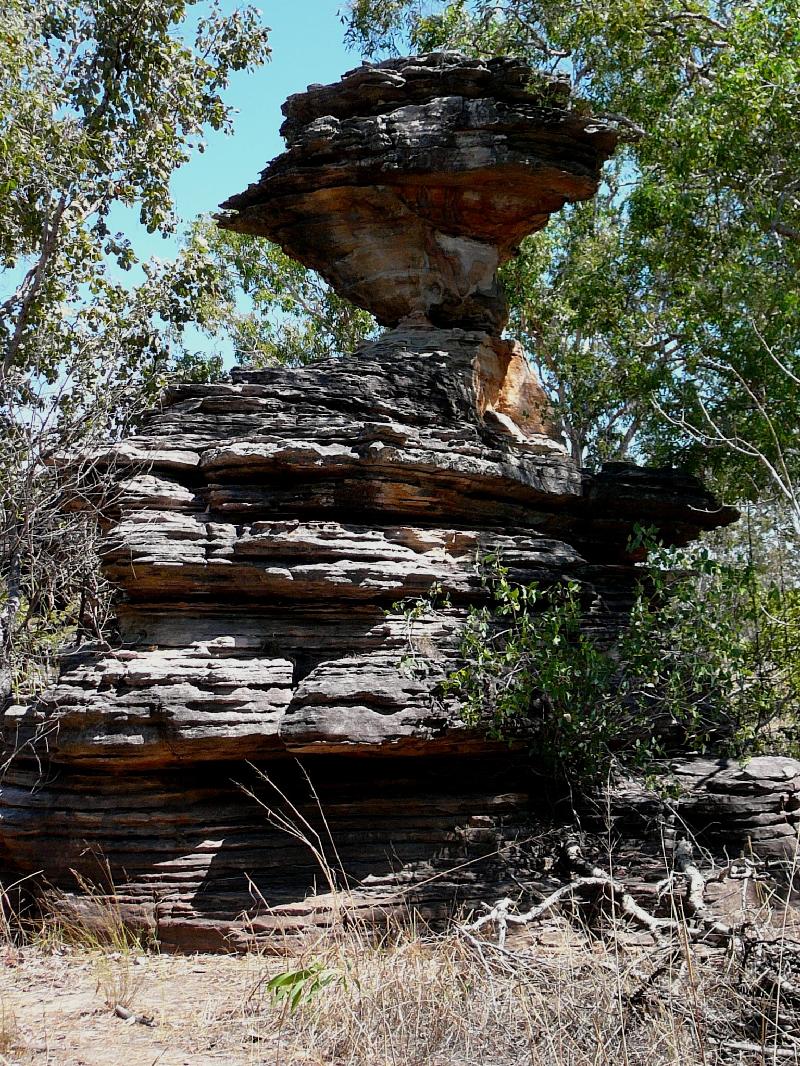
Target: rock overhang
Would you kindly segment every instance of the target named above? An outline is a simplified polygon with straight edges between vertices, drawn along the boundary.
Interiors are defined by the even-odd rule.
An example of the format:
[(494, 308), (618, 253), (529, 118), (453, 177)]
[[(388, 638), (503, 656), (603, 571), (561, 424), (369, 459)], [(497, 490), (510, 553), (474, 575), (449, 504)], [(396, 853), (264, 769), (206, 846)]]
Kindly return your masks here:
[(550, 78), (513, 59), (474, 60), (455, 53), (436, 53), (357, 68), (332, 85), (312, 87), (287, 101), (283, 131), (289, 146), (246, 191), (225, 201), (219, 224), (234, 231), (268, 237), (290, 255), (322, 274), (340, 294), (373, 313), (381, 325), (394, 326), (406, 319), (426, 320), (439, 327), (466, 327), (500, 334), (507, 319), (507, 308), (497, 280), (497, 268), (514, 255), (522, 238), (544, 226), (551, 214), (568, 203), (590, 198), (596, 192), (603, 162), (612, 154), (617, 138), (615, 127), (571, 108), (569, 88), (562, 78)]

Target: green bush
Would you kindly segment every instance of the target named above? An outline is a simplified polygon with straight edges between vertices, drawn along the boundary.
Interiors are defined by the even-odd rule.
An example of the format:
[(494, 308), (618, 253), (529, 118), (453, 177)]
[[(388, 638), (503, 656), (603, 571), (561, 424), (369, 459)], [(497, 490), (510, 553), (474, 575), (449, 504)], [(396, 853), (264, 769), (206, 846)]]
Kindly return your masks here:
[(767, 749), (795, 751), (799, 680), (800, 604), (798, 593), (765, 586), (752, 566), (730, 565), (714, 559), (706, 548), (677, 552), (649, 546), (649, 559), (637, 584), (630, 620), (612, 639), (597, 637), (597, 615), (588, 590), (572, 580), (547, 588), (513, 583), (498, 559), (485, 560), (484, 571), (490, 602), (471, 611), (461, 640), (462, 665), (445, 683), (460, 699), (466, 723), (485, 728), (495, 738), (528, 741), (537, 760), (551, 771), (577, 782), (588, 782), (622, 770), (646, 770), (654, 761), (673, 752), (710, 752), (745, 757)]

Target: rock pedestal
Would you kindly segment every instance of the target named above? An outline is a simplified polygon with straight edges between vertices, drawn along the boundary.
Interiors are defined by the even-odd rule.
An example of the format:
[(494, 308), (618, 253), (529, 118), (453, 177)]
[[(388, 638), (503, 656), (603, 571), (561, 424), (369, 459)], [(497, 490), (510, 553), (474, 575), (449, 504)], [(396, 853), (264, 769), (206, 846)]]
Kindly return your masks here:
[[(690, 476), (616, 463), (594, 474), (579, 470), (564, 450), (541, 389), (516, 345), (498, 336), (504, 315), (493, 272), (517, 241), (567, 200), (591, 195), (614, 132), (570, 111), (561, 83), (529, 83), (529, 73), (515, 61), (480, 63), (445, 55), (403, 60), (350, 72), (338, 86), (313, 88), (286, 105), (289, 149), (245, 195), (229, 200), (228, 226), (269, 235), (395, 328), (353, 355), (300, 369), (236, 370), (228, 383), (174, 386), (137, 434), (108, 455), (121, 490), (103, 551), (103, 572), (120, 591), (117, 638), (105, 646), (83, 646), (65, 656), (59, 682), (31, 705), (6, 708), (2, 724), (9, 762), (0, 793), (0, 864), (7, 882), (39, 871), (59, 890), (75, 889), (75, 875), (115, 890), (124, 913), (174, 949), (240, 947), (253, 936), (270, 936), (277, 949), (298, 932), (331, 919), (330, 878), (363, 914), (414, 907), (430, 919), (512, 890), (519, 845), (558, 798), (532, 783), (525, 758), (464, 725), (455, 701), (438, 686), (457, 660), (459, 630), (471, 606), (482, 601), (481, 559), (498, 554), (515, 582), (579, 581), (597, 631), (612, 640), (631, 603), (636, 568), (627, 547), (634, 523), (655, 526), (666, 543), (681, 544), (736, 517)], [(754, 820), (739, 806), (734, 836), (791, 837), (800, 776), (769, 771)], [(275, 825), (290, 799), (305, 844)], [(426, 598), (435, 587), (438, 599), (411, 622), (401, 604)], [(715, 779), (743, 796), (751, 786), (733, 772)]]

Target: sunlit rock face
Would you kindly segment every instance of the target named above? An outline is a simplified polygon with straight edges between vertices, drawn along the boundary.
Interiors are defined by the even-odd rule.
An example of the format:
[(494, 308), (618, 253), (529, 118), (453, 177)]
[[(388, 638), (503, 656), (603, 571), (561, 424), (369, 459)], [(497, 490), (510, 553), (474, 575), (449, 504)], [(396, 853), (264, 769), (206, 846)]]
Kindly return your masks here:
[(311, 87), (285, 103), (283, 133), (289, 146), (245, 192), (226, 201), (223, 227), (272, 239), (290, 255), (320, 272), (340, 294), (373, 313), (382, 325), (393, 326), (406, 317), (424, 318), (437, 325), (477, 328), (498, 334), (507, 320), (507, 307), (497, 285), (497, 268), (512, 256), (523, 237), (541, 228), (566, 203), (590, 198), (597, 189), (601, 166), (617, 142), (613, 127), (573, 111), (566, 82), (534, 72), (520, 60), (501, 58), (482, 61), (451, 53), (438, 53), (364, 65), (344, 75), (338, 84)]

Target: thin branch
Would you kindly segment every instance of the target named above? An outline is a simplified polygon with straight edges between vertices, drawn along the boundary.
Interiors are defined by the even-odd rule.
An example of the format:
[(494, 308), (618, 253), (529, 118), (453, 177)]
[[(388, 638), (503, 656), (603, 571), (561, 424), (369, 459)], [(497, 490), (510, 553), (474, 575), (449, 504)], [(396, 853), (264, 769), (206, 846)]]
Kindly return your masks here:
[(9, 372), (19, 349), (32, 307), (45, 281), (48, 266), (58, 246), (62, 220), (68, 204), (67, 192), (63, 192), (60, 197), (51, 222), (45, 222), (43, 230), (43, 240), (38, 262), (23, 282), (14, 301), (19, 300), (19, 307), (14, 332), (8, 344), (0, 370), (0, 376), (5, 377)]

